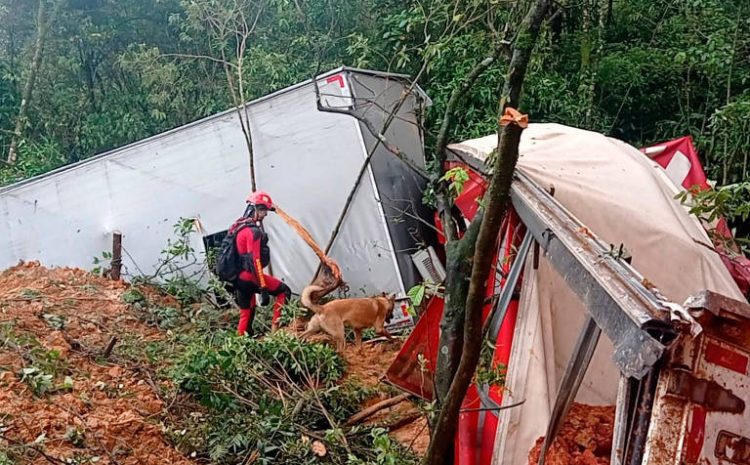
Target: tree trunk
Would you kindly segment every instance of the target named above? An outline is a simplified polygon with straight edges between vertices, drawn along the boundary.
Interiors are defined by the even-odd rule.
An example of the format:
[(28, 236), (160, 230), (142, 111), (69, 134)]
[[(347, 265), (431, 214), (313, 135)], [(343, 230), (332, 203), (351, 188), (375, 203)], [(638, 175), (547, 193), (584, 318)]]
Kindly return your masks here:
[(21, 102), (18, 115), (7, 158), (7, 163), (12, 165), (16, 163), (18, 146), (23, 135), (27, 122), (27, 118), (28, 108), (31, 100), (35, 82), (38, 72), (42, 62), (43, 51), (48, 30), (53, 15), (47, 16), (45, 15), (46, 5), (46, 0), (40, 0), (37, 15), (37, 35), (34, 47), (34, 51), (28, 77), (23, 89)]
[(525, 18), (520, 31), (513, 44), (513, 54), (509, 68), (508, 76), (504, 84), (503, 91), (501, 98), (500, 113), (501, 115), (507, 106), (511, 106), (517, 108), (522, 88), (523, 83), (532, 52), (537, 40), (542, 21), (550, 5), (551, 0), (537, 0)]
[[(590, 128), (593, 123), (593, 113), (595, 105), (596, 85), (599, 61), (602, 53), (603, 48), (605, 25), (605, 0), (596, 0), (587, 5), (584, 3), (584, 20), (587, 51), (587, 56), (584, 64), (582, 61), (582, 77), (585, 81), (583, 92), (586, 103), (583, 124), (585, 128)], [(592, 29), (592, 16), (595, 5), (598, 14), (597, 25), (598, 29), (595, 35)]]
[[(486, 289), (487, 277), (490, 271), (501, 223), (509, 205), (511, 183), (518, 157), (518, 146), (523, 128), (512, 123), (498, 130), (497, 154), (488, 191), (484, 198), (486, 202), (483, 215), (478, 215), (471, 225), (480, 224), (475, 246), (472, 254), (473, 260), (465, 311), (462, 355), (448, 393), (438, 414), (427, 454), (423, 463), (431, 465), (451, 463), (453, 458), (449, 452), (453, 443), (459, 411), (479, 360), (482, 341), (482, 311)], [(508, 105), (517, 107), (525, 75), (540, 28), (550, 4), (550, 0), (537, 0), (525, 18), (514, 43), (508, 75), (503, 87), (499, 108), (500, 116)], [(468, 233), (462, 241), (474, 242)], [(446, 295), (451, 291), (446, 286)]]
[(439, 173), (433, 177), (438, 195), (438, 209), (446, 243), (447, 264), (446, 277), (446, 295), (443, 316), (441, 323), (441, 332), (435, 381), (435, 393), (438, 403), (442, 403), (447, 394), (460, 359), (463, 338), (464, 304), (468, 290), (468, 282), (466, 278), (470, 273), (473, 248), (478, 232), (478, 226), (467, 231), (467, 236), (471, 239), (464, 241), (456, 241), (457, 236), (451, 211), (451, 203), (445, 183), (439, 180), (447, 158), (447, 144), (449, 129), (453, 113), (462, 97), (467, 93), (482, 73), (495, 61), (505, 46), (501, 42), (490, 57), (484, 59), (470, 71), (462, 85), (454, 89), (449, 99), (438, 135), (436, 146), (436, 169)]
[(87, 48), (82, 39), (79, 36), (77, 43), (82, 76), (85, 86), (87, 99), (90, 107), (90, 110), (95, 113), (98, 109), (95, 92), (96, 78), (96, 69), (97, 65), (95, 56), (95, 52), (90, 52)]
[(435, 396), (441, 406), (446, 399), (460, 361), (464, 342), (465, 303), (469, 290), (469, 282), (467, 278), (471, 273), (474, 248), (479, 231), (480, 222), (473, 221), (462, 240), (446, 243), (446, 259), (447, 267), (446, 274), (444, 310), (440, 325), (441, 330), (435, 376)]
[(251, 187), (252, 192), (257, 190), (255, 167), (255, 161), (251, 127), (247, 101), (245, 96), (243, 71), (244, 55), (244, 41), (243, 45), (238, 52), (237, 69), (239, 100), (243, 110), (245, 118), (243, 123), (242, 115), (238, 107), (238, 113), (242, 126), (248, 152)]
[[(492, 176), (489, 189), (485, 197), (488, 201), (485, 213), (480, 223), (466, 302), (462, 353), (456, 372), (436, 421), (425, 463), (432, 465), (452, 463), (452, 458), (447, 454), (453, 442), (459, 411), (479, 360), (482, 342), (482, 314), (487, 278), (490, 271), (502, 219), (506, 212), (510, 194), (510, 187), (514, 170), (518, 157), (518, 146), (522, 129), (514, 124), (505, 127), (500, 137), (499, 149), (494, 168), (496, 174)], [(443, 347), (441, 339), (441, 352)]]

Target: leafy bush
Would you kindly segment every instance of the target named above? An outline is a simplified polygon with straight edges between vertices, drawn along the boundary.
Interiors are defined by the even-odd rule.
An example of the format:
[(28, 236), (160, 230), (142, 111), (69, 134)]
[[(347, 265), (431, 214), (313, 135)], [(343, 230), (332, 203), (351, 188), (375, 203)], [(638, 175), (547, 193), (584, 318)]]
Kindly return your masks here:
[(343, 361), (334, 350), (327, 346), (318, 344), (306, 344), (295, 337), (284, 332), (277, 332), (259, 339), (254, 339), (227, 335), (217, 348), (200, 341), (188, 347), (185, 355), (175, 368), (174, 379), (185, 389), (196, 394), (202, 404), (215, 408), (225, 408), (237, 401), (225, 389), (223, 394), (217, 393), (215, 387), (220, 386), (228, 387), (243, 396), (254, 396), (259, 387), (259, 379), (281, 382), (308, 383), (332, 385), (343, 375)]
[(124, 303), (132, 305), (135, 304), (146, 304), (147, 300), (143, 293), (135, 287), (131, 287), (126, 291), (122, 294), (121, 299)]
[(696, 189), (689, 191), (683, 191), (674, 197), (690, 208), (690, 213), (694, 215), (709, 228), (715, 240), (728, 242), (730, 247), (736, 246), (743, 250), (746, 254), (750, 253), (750, 239), (741, 236), (741, 232), (734, 240), (729, 240), (720, 235), (717, 231), (710, 229), (714, 222), (720, 219), (725, 219), (731, 224), (746, 224), (750, 216), (750, 182), (739, 183), (702, 191)]
[[(393, 444), (384, 432), (370, 434), (370, 428), (358, 427), (343, 431), (338, 423), (358, 411), (363, 400), (372, 396), (374, 389), (365, 389), (352, 378), (340, 383), (344, 368), (342, 358), (327, 345), (306, 343), (285, 332), (281, 331), (256, 339), (235, 336), (232, 331), (227, 330), (194, 339), (186, 348), (185, 353), (172, 370), (172, 379), (206, 408), (207, 412), (198, 419), (193, 418), (180, 428), (176, 442), (182, 450), (218, 464), (240, 463), (250, 457), (257, 463), (267, 464), (290, 463), (298, 464), (317, 463), (416, 463), (416, 459), (397, 444)], [(327, 452), (320, 456), (321, 449)]]

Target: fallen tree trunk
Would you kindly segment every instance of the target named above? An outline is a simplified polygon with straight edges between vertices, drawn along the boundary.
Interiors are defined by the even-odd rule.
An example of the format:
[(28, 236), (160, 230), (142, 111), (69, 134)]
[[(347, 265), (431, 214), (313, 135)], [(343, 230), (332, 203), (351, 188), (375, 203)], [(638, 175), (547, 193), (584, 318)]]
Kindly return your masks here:
[(349, 426), (360, 422), (370, 417), (376, 413), (384, 409), (398, 404), (408, 399), (408, 394), (403, 394), (398, 396), (384, 400), (364, 409), (347, 420), (344, 425)]

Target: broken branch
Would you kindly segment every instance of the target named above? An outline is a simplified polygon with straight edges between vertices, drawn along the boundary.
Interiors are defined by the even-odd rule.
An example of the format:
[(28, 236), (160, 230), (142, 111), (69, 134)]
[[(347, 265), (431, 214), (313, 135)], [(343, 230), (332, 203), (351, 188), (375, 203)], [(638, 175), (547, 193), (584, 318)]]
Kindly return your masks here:
[(349, 418), (344, 424), (347, 427), (360, 422), (380, 411), (384, 409), (398, 404), (408, 399), (408, 394), (403, 394), (398, 396), (381, 401), (363, 410)]
[(103, 355), (104, 359), (108, 359), (110, 356), (114, 347), (118, 340), (116, 336), (112, 336), (105, 349), (103, 353)]

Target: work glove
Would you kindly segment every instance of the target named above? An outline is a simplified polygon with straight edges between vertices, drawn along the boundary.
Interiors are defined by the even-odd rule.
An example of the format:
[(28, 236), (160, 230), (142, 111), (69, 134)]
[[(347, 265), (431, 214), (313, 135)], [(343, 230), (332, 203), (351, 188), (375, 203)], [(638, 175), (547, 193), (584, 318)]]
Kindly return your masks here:
[(270, 303), (270, 299), (267, 289), (266, 291), (265, 289), (261, 291), (260, 298), (260, 305), (262, 306), (266, 306)]

